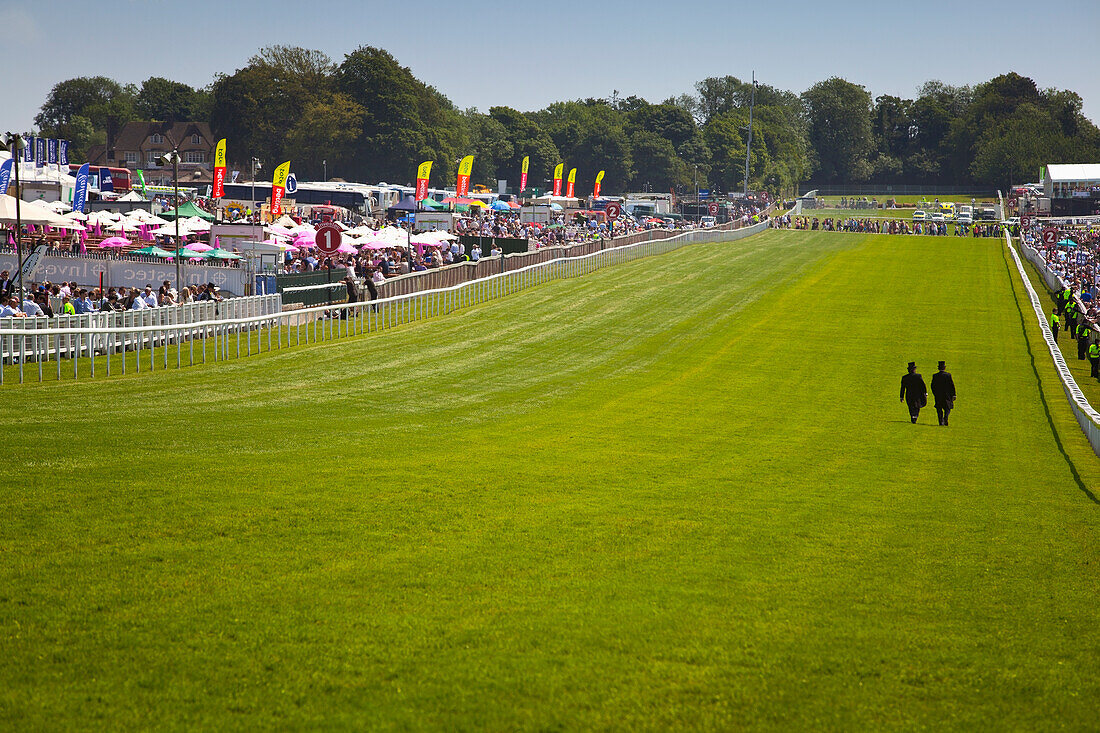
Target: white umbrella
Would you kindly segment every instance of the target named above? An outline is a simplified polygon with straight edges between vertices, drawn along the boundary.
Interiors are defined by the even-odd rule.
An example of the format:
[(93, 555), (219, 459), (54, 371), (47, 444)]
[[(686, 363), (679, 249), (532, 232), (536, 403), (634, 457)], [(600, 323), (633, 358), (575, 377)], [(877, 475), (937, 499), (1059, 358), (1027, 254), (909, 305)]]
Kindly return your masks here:
[[(151, 234), (158, 235), (175, 236), (176, 232), (175, 224), (166, 224), (156, 229), (152, 230)], [(184, 222), (180, 222), (179, 231), (180, 236), (182, 237), (193, 232), (189, 229), (188, 229)]]
[(209, 223), (198, 217), (190, 217), (192, 218), (184, 219), (181, 223), (181, 227), (186, 226), (190, 231), (195, 232), (209, 231), (212, 227)]
[[(52, 226), (54, 214), (39, 207), (32, 208), (25, 201), (20, 204), (20, 220), (23, 224)], [(0, 194), (0, 223), (16, 223), (16, 211), (15, 198), (6, 194)]]
[(88, 219), (88, 216), (80, 212), (73, 211), (63, 215), (64, 218), (79, 221), (84, 221)]
[(26, 220), (26, 213), (30, 210), (47, 217), (46, 226), (55, 227), (71, 227), (70, 221), (61, 215), (54, 212), (45, 204), (36, 202), (29, 202), (23, 201), (21, 207), (21, 212), (24, 223)]

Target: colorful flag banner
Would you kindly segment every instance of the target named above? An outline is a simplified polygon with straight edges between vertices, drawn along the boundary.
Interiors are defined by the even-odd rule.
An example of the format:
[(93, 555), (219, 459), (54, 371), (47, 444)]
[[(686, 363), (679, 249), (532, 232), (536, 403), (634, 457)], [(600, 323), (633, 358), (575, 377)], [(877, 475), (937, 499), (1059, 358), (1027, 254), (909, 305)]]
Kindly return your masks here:
[(40, 168), (45, 166), (45, 155), (46, 157), (45, 145), (46, 139), (39, 137), (35, 139), (35, 166)]
[(102, 192), (112, 192), (114, 191), (112, 175), (109, 168), (102, 165), (99, 169), (99, 190)]
[(566, 197), (569, 198), (574, 198), (575, 182), (577, 168), (572, 168), (569, 173), (567, 182)]
[(528, 176), (529, 162), (529, 156), (524, 156), (522, 161), (521, 170), (520, 193), (526, 189)]
[(271, 215), (273, 220), (282, 215), (282, 200), (284, 196), (286, 184), (290, 169), (290, 161), (287, 161), (277, 167), (273, 174), (271, 201)]
[(24, 162), (30, 163), (34, 161), (35, 147), (35, 138), (32, 137), (23, 139), (26, 144), (24, 151)]
[(83, 212), (87, 199), (89, 175), (89, 163), (83, 163), (77, 173), (72, 206), (73, 211), (78, 212)]
[(59, 163), (63, 166), (69, 166), (69, 161), (68, 154), (69, 142), (68, 140), (61, 140), (59, 146)]
[(464, 197), (468, 195), (469, 189), (470, 178), (472, 171), (474, 155), (467, 155), (461, 159), (458, 170), (456, 190), (456, 197)]
[(137, 169), (136, 174), (141, 193), (143, 197), (148, 198), (146, 184), (144, 177), (143, 170), (141, 169)]
[(416, 181), (415, 201), (420, 201), (428, 198), (428, 185), (433, 161), (425, 161), (418, 166)]
[(13, 166), (13, 159), (9, 158), (2, 164), (0, 164), (0, 194), (6, 194), (9, 187)]
[(47, 139), (47, 163), (52, 164), (57, 164), (58, 160), (58, 139)]
[(606, 171), (600, 170), (597, 175), (595, 181), (593, 196), (595, 198), (600, 196), (600, 191), (602, 180)]
[(564, 163), (560, 163), (554, 168), (553, 183), (553, 196), (561, 196), (562, 180), (564, 168)]
[(213, 182), (211, 194), (212, 198), (220, 198), (225, 196), (224, 183), (227, 169), (226, 160), (226, 139), (222, 138), (217, 144), (215, 153)]

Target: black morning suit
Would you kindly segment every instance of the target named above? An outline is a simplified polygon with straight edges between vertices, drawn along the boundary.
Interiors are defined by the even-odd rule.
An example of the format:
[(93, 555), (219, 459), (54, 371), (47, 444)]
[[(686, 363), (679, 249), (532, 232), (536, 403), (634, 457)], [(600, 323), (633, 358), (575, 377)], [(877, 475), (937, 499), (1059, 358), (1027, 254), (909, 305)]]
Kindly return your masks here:
[(916, 422), (920, 409), (926, 405), (927, 389), (922, 377), (918, 372), (908, 373), (902, 377), (900, 396), (906, 402), (910, 412), (912, 422)]
[(931, 391), (935, 399), (935, 408), (941, 425), (948, 425), (948, 417), (956, 397), (956, 391), (951, 374), (945, 371), (939, 371), (931, 378)]

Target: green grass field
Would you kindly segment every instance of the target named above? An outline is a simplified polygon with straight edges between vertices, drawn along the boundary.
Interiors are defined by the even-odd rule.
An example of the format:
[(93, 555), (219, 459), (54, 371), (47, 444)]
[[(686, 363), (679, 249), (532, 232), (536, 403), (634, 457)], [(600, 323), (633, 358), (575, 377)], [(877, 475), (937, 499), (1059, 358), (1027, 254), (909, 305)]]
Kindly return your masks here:
[[(101, 380), (5, 386), (0, 413), (7, 428), (0, 528), (0, 729), (668, 729), (1042, 729), (1095, 727), (1100, 641), (1096, 623), (1100, 465), (1071, 416), (1001, 241), (774, 231), (736, 242), (693, 247), (541, 287), (464, 312), (383, 333), (214, 365)], [(939, 428), (930, 407), (914, 427), (895, 396), (910, 358), (930, 379), (936, 359), (947, 359), (961, 394), (950, 428)]]

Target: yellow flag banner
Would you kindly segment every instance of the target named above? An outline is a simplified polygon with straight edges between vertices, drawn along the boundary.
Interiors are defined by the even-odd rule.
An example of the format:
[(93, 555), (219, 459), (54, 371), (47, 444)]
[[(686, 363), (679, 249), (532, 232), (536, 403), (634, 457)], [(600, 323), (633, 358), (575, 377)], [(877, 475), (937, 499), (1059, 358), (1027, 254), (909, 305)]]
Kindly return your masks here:
[(574, 198), (575, 182), (577, 169), (575, 168), (570, 170), (568, 177), (566, 193), (566, 197), (570, 198)]
[(594, 188), (593, 197), (599, 197), (602, 180), (606, 171), (600, 170), (596, 176)]
[(289, 176), (290, 166), (290, 161), (287, 161), (277, 167), (274, 172), (272, 184), (271, 207), (271, 215), (273, 220), (282, 215), (282, 200), (284, 196), (286, 183)]
[(223, 138), (217, 143), (214, 161), (214, 171), (212, 191), (212, 198), (219, 198), (224, 197), (224, 183), (226, 175), (226, 139)]
[(560, 163), (554, 168), (553, 185), (553, 196), (561, 196), (561, 191), (564, 167), (564, 163)]
[(433, 161), (425, 161), (418, 166), (417, 175), (415, 200), (420, 201), (428, 197), (428, 182)]
[(470, 175), (471, 177), (474, 155), (468, 155), (461, 159), (458, 170), (458, 175), (456, 189), (456, 197), (466, 197), (469, 191)]
[(528, 176), (529, 162), (529, 156), (525, 156), (522, 161), (521, 170), (520, 192), (526, 189)]

